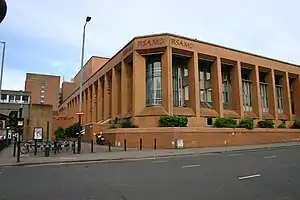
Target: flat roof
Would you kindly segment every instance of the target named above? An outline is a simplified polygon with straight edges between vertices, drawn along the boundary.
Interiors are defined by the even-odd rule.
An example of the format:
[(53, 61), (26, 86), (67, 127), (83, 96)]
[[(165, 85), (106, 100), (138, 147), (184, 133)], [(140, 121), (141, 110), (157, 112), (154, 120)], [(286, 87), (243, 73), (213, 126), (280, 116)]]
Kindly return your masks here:
[[(192, 41), (204, 44), (221, 48), (249, 55), (265, 59), (281, 63), (286, 64), (300, 68), (300, 65), (295, 64), (268, 57), (263, 56), (256, 54), (240, 50), (235, 49), (220, 45), (203, 41), (200, 40), (187, 37), (166, 32), (167, 33), (160, 33), (145, 35), (141, 36), (137, 36), (132, 39), (128, 42), (108, 60), (105, 64), (94, 73), (93, 73), (91, 77), (89, 77), (86, 81), (82, 83), (83, 85), (87, 82), (95, 75), (104, 67), (109, 63), (109, 61), (116, 57), (119, 53), (123, 51), (127, 46), (135, 40), (144, 38), (162, 36), (168, 36), (175, 37)], [(78, 88), (68, 96), (62, 103), (62, 104), (66, 101), (67, 101), (69, 97), (73, 95), (79, 88)], [(84, 66), (90, 61), (92, 57), (98, 57), (96, 56), (92, 56), (86, 63)], [(102, 58), (106, 58), (104, 57), (99, 57)], [(77, 73), (78, 74), (80, 71)]]
[(267, 57), (252, 53), (245, 51), (239, 50), (232, 48), (231, 48), (225, 46), (219, 45), (212, 43), (207, 42), (196, 39), (191, 38), (183, 36), (170, 33), (159, 33), (157, 34), (153, 34), (141, 36), (137, 36), (132, 40), (137, 39), (148, 37), (163, 36), (168, 36), (177, 37), (179, 38), (188, 40), (204, 44), (221, 48), (228, 50), (229, 50), (241, 53), (246, 54), (257, 57), (274, 61), (298, 67), (300, 67), (300, 65), (284, 61), (273, 58)]
[(31, 93), (27, 91), (17, 90), (1, 90), (1, 94), (9, 94), (24, 95), (30, 95)]

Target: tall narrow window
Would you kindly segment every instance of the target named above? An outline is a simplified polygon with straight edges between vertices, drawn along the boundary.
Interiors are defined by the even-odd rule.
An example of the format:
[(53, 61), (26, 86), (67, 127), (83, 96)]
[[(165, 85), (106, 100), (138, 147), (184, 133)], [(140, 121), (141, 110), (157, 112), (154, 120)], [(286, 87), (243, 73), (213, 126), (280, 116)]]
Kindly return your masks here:
[(148, 106), (161, 105), (162, 98), (161, 95), (161, 55), (150, 55), (146, 57), (146, 105)]
[(244, 111), (249, 112), (253, 111), (252, 110), (251, 99), (251, 83), (250, 76), (251, 70), (243, 68), (242, 69), (241, 71), (242, 75), (242, 85), (243, 101), (243, 105)]
[(289, 80), (290, 92), (290, 96), (291, 106), (292, 114), (295, 114), (295, 110), (294, 97), (294, 83), (295, 79), (294, 78), (290, 78)]
[(276, 93), (277, 103), (278, 109), (278, 113), (283, 113), (283, 97), (282, 86), (280, 82), (281, 82), (280, 79), (281, 81), (281, 77), (277, 75), (275, 75), (275, 79)]
[(176, 106), (182, 107), (183, 106), (187, 106), (188, 104), (189, 97), (188, 90), (188, 67), (187, 62), (188, 64), (188, 59), (184, 57), (177, 56), (173, 56), (172, 62), (173, 64), (172, 68), (173, 88), (173, 105)]
[(224, 64), (222, 64), (222, 83), (223, 101), (223, 105), (224, 109), (232, 109), (232, 99), (231, 94), (232, 96), (231, 78), (231, 72), (232, 66)]
[(204, 108), (212, 108), (212, 99), (211, 74), (211, 70), (212, 62), (207, 61), (199, 60), (199, 65), (198, 63), (199, 69), (199, 79), (200, 97), (200, 106)]
[(268, 92), (267, 94), (268, 89), (268, 85), (266, 81), (266, 75), (268, 74), (261, 72), (259, 74), (260, 86), (261, 102), (262, 112), (268, 112)]

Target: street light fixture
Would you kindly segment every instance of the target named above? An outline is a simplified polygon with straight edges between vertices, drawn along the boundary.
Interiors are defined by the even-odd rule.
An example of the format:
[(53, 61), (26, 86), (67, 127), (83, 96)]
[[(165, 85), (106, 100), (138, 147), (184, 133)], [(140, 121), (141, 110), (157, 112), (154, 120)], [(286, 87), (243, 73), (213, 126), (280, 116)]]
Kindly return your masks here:
[(4, 64), (5, 54), (6, 46), (6, 42), (0, 41), (1, 44), (3, 44), (2, 60), (1, 64), (1, 68), (0, 83), (0, 97), (1, 99), (2, 89), (2, 84), (3, 74)]
[(80, 154), (81, 148), (81, 136), (80, 132), (82, 128), (81, 125), (81, 118), (83, 113), (82, 112), (82, 92), (83, 76), (84, 58), (85, 41), (85, 37), (86, 27), (87, 23), (91, 21), (91, 17), (87, 15), (86, 20), (84, 25), (83, 34), (82, 50), (81, 61), (80, 79), (79, 100), (79, 108), (78, 117), (79, 117), (78, 121), (80, 129), (79, 131), (78, 142), (78, 147), (77, 151), (79, 155)]

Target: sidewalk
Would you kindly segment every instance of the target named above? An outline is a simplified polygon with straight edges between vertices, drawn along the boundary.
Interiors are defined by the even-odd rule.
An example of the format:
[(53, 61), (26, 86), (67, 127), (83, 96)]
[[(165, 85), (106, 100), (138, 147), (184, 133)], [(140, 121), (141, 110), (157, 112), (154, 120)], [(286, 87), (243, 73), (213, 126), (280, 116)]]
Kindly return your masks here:
[(258, 145), (239, 146), (221, 147), (202, 148), (192, 149), (174, 149), (152, 150), (144, 150), (140, 151), (131, 149), (127, 151), (122, 151), (121, 148), (113, 149), (112, 153), (108, 151), (107, 147), (103, 146), (97, 146), (97, 153), (90, 153), (84, 148), (88, 148), (88, 144), (83, 145), (83, 151), (82, 154), (72, 154), (72, 152), (64, 153), (60, 153), (55, 156), (52, 152), (49, 157), (44, 157), (44, 154), (40, 153), (36, 156), (29, 154), (22, 155), (20, 163), (16, 163), (16, 157), (12, 157), (12, 147), (7, 148), (3, 150), (0, 154), (0, 166), (16, 166), (35, 165), (40, 164), (61, 163), (80, 162), (103, 161), (117, 161), (135, 159), (146, 159), (162, 157), (166, 157), (179, 156), (199, 154), (214, 153), (220, 153), (236, 151), (255, 150), (261, 150), (265, 149), (285, 147), (300, 146), (300, 142), (295, 142), (291, 143), (281, 143)]

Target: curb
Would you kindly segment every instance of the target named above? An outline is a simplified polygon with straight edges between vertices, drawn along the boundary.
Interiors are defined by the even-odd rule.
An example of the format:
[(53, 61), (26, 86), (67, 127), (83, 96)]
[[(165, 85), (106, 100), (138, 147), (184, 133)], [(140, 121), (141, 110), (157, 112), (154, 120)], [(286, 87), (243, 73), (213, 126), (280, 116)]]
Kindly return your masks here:
[(300, 147), (300, 144), (291, 144), (293, 145), (283, 146), (265, 147), (261, 147), (245, 149), (222, 150), (217, 151), (199, 152), (184, 153), (171, 155), (160, 155), (148, 156), (134, 157), (112, 158), (99, 158), (95, 159), (77, 160), (66, 160), (56, 161), (34, 162), (29, 162), (19, 163), (5, 164), (1, 165), (0, 163), (0, 168), (3, 167), (20, 167), (24, 166), (41, 165), (39, 166), (50, 164), (63, 164), (76, 163), (81, 164), (79, 163), (96, 162), (106, 161), (108, 162), (123, 161), (144, 160), (148, 159), (167, 158), (177, 157), (190, 156), (196, 155), (215, 154), (223, 154), (231, 152), (251, 152), (264, 151), (281, 148), (282, 149), (287, 149), (291, 148)]

